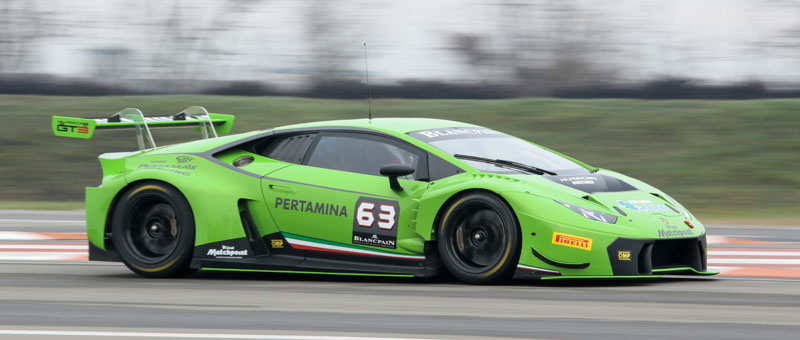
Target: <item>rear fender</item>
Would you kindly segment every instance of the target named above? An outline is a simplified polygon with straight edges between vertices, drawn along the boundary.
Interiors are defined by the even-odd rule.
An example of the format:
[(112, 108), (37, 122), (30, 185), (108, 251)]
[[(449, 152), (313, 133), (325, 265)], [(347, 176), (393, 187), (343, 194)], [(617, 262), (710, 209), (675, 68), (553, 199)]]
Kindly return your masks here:
[(164, 154), (132, 158), (125, 164), (130, 173), (126, 177), (130, 183), (145, 180), (159, 180), (170, 184), (179, 190), (187, 200), (193, 212), (195, 223), (195, 245), (246, 237), (240, 214), (239, 200), (249, 200), (248, 206), (259, 209), (262, 214), (253, 214), (257, 216), (264, 216), (256, 221), (257, 227), (262, 236), (277, 230), (272, 219), (268, 214), (266, 205), (263, 200), (259, 177), (239, 172), (223, 166), (211, 160), (195, 155)]

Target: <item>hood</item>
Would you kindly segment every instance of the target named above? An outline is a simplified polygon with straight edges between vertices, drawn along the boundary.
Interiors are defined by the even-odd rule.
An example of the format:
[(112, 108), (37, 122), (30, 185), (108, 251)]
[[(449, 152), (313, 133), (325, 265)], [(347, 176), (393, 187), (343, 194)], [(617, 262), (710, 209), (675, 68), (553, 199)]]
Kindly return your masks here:
[(542, 176), (546, 180), (575, 190), (565, 190), (570, 194), (614, 210), (624, 217), (628, 214), (641, 215), (650, 215), (679, 216), (684, 214), (664, 195), (651, 187), (644, 187), (638, 188), (622, 179), (601, 173), (592, 173), (594, 174), (582, 175)]
[[(596, 173), (576, 175), (549, 176), (527, 175), (509, 175), (519, 180), (518, 187), (527, 193), (556, 201), (561, 204), (566, 203), (616, 216), (616, 230), (637, 237), (668, 238), (693, 237), (703, 233), (703, 227), (681, 206), (664, 193), (644, 183), (610, 171), (602, 170)], [(684, 221), (690, 221), (691, 227)]]
[(655, 214), (667, 216), (683, 216), (682, 208), (672, 201), (662, 192), (648, 185), (640, 185), (641, 182), (628, 181), (612, 172), (601, 171), (596, 173), (577, 175), (542, 176), (532, 175), (509, 175), (519, 181), (525, 192), (558, 200), (571, 198), (582, 201), (587, 201), (603, 207), (613, 212), (617, 215), (648, 215)]

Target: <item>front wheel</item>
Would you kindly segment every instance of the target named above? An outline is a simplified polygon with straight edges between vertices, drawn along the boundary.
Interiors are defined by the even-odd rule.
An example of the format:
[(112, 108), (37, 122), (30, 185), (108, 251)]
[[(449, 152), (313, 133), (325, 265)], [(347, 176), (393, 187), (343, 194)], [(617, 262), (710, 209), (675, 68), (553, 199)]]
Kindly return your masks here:
[(520, 241), (520, 230), (516, 219), (510, 208), (499, 197), (486, 193), (472, 193), (459, 198), (448, 207), (439, 225), (437, 245), (442, 261), (450, 273), (464, 282), (478, 284), (499, 283), (510, 279), (514, 272), (519, 257)]
[(190, 272), (189, 265), (192, 255), (195, 231), (193, 215), (189, 204), (180, 192), (172, 186), (158, 182), (143, 182), (132, 187), (123, 194), (118, 202), (112, 218), (112, 238), (114, 246), (126, 266), (136, 273), (146, 277), (171, 277), (184, 275)]

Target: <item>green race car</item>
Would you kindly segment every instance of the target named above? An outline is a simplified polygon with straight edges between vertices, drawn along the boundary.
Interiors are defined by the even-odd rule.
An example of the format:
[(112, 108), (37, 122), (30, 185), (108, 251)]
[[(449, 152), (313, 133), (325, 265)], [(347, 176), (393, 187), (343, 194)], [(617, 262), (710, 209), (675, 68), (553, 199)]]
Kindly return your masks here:
[[(308, 123), (221, 137), (231, 129), (234, 116), (210, 113), (200, 107), (193, 107), (173, 116), (145, 117), (137, 109), (127, 109), (109, 118), (88, 119), (55, 116), (52, 123), (55, 135), (90, 139), (96, 129), (136, 129), (140, 151), (103, 154), (99, 158), (104, 173), (101, 186), (86, 188), (86, 215), (90, 260), (124, 262), (133, 272), (150, 277), (180, 276), (197, 270), (280, 272), (355, 275), (431, 277), (447, 272), (468, 283), (497, 283), (513, 278), (612, 278), (655, 277), (665, 274), (708, 274), (705, 227), (674, 199), (652, 186), (613, 171), (599, 169), (543, 147), (488, 128), (452, 121), (429, 119), (361, 119)], [(149, 131), (152, 127), (194, 126), (206, 139), (157, 148)]]

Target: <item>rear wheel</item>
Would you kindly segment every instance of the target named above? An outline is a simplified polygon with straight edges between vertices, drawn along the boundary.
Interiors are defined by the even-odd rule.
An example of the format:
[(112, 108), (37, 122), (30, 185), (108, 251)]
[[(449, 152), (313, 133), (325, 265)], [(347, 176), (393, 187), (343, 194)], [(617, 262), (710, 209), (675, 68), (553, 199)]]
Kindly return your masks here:
[(437, 244), (442, 261), (449, 272), (462, 281), (476, 284), (499, 283), (510, 279), (514, 272), (519, 255), (520, 239), (520, 231), (512, 211), (504, 202), (495, 196), (487, 193), (473, 193), (459, 198), (447, 208), (439, 227)]
[(189, 265), (192, 255), (195, 231), (193, 216), (189, 204), (180, 192), (172, 186), (158, 182), (143, 182), (132, 187), (123, 194), (116, 207), (112, 221), (112, 236), (113, 244), (126, 266), (138, 274), (147, 277), (171, 277), (184, 275), (190, 272)]

